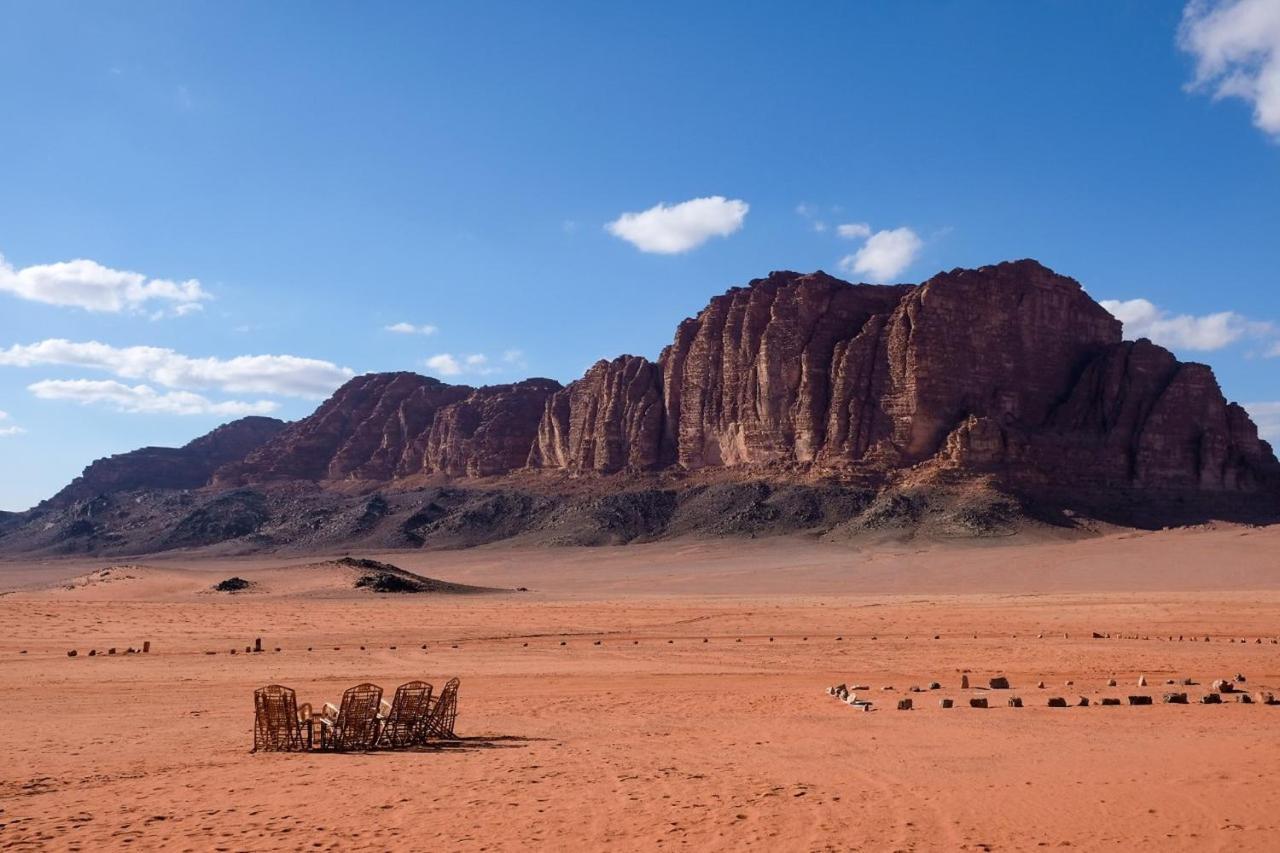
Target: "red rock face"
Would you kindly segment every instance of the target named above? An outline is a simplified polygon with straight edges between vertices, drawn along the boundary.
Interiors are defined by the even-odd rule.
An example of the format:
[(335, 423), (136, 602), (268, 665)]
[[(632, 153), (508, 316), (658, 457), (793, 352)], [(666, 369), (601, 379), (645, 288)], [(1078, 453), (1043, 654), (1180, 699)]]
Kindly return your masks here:
[(478, 389), (461, 401), (442, 408), (437, 412), (427, 435), (423, 469), (426, 473), (440, 473), (453, 477), (474, 477), (504, 474), (524, 466), (530, 452), (546, 402), (561, 389), (560, 383), (547, 379), (530, 379), (516, 384), (490, 386)]
[(435, 475), (461, 479), (505, 474), (524, 467), (606, 475), (629, 471), (752, 468), (888, 479), (897, 470), (919, 465), (994, 476), (1033, 495), (1063, 492), (1104, 496), (1121, 489), (1146, 493), (1280, 492), (1280, 465), (1242, 408), (1226, 402), (1209, 367), (1181, 362), (1149, 341), (1121, 342), (1121, 325), (1071, 280), (1028, 260), (941, 274), (918, 286), (852, 285), (826, 275), (779, 272), (714, 298), (698, 316), (684, 321), (656, 363), (633, 355), (600, 362), (567, 388), (545, 378), (475, 389), (407, 373), (372, 374), (352, 379), (309, 417), (283, 428), (265, 419), (245, 419), (177, 451), (149, 449), (96, 463), (58, 498), (138, 485), (188, 489), (209, 480), (220, 486), (291, 480), (389, 482), (404, 476)]
[(224, 425), (180, 448), (149, 447), (95, 461), (80, 476), (47, 502), (52, 505), (63, 505), (105, 494), (140, 489), (192, 489), (204, 486), (218, 467), (241, 459), (285, 429), (286, 423), (272, 418), (248, 417)]
[(555, 394), (546, 401), (533, 447), (527, 456), (530, 467), (588, 470), (604, 473), (657, 468), (663, 461), (663, 403), (658, 365), (636, 356), (622, 356), (614, 360), (597, 362), (584, 377)]

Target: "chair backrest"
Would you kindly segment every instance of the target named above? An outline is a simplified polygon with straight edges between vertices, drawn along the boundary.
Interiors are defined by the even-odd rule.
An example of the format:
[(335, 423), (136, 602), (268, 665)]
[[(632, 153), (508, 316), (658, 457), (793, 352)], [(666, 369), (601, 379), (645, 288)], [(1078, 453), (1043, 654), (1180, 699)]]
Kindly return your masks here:
[(429, 712), (433, 687), (429, 683), (422, 681), (412, 681), (397, 687), (389, 713), (383, 722), (380, 738), (381, 744), (389, 748), (404, 748), (412, 743), (419, 727)]
[(378, 732), (378, 713), (382, 696), (382, 688), (369, 682), (352, 687), (344, 692), (340, 708), (334, 724), (333, 745), (335, 749), (371, 749), (375, 744)]
[(304, 747), (297, 708), (295, 690), (275, 684), (257, 689), (254, 694), (255, 714), (254, 751), (285, 751), (300, 750)]
[(457, 694), (460, 682), (455, 676), (446, 683), (434, 705), (427, 727), (427, 735), (436, 737), (452, 739), (456, 737), (454, 730), (457, 714)]

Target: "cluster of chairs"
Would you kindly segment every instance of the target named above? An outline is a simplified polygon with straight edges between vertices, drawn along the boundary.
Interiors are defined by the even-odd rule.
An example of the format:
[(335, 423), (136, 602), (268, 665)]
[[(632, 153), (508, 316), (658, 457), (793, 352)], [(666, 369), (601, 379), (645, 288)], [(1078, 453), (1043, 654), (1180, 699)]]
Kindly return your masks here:
[(308, 703), (298, 706), (294, 689), (274, 684), (255, 690), (254, 751), (364, 751), (376, 749), (404, 749), (425, 744), (430, 740), (456, 740), (455, 728), (459, 679), (453, 677), (434, 698), (432, 685), (423, 681), (412, 681), (398, 687), (391, 702), (384, 701), (382, 688), (368, 682), (345, 690), (340, 705), (326, 703), (317, 715)]

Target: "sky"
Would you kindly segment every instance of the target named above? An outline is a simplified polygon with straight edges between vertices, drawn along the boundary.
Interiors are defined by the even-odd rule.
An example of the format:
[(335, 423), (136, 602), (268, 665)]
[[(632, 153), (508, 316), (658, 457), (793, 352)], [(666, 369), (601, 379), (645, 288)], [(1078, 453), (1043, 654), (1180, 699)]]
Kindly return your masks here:
[(21, 510), (54, 493), (93, 459), (147, 445), (177, 446), (241, 414), (301, 418), (350, 375), (406, 369), (473, 386), (541, 375), (571, 382), (597, 359), (628, 352), (653, 357), (711, 296), (777, 269), (822, 270), (853, 281), (922, 281), (939, 271), (1031, 256), (1078, 281), (1125, 323), (1127, 337), (1149, 336), (1186, 359), (1212, 364), (1228, 398), (1244, 403), (1273, 441), (1280, 428), (1280, 0), (1024, 2), (393, 3), (0, 0), (0, 510)]

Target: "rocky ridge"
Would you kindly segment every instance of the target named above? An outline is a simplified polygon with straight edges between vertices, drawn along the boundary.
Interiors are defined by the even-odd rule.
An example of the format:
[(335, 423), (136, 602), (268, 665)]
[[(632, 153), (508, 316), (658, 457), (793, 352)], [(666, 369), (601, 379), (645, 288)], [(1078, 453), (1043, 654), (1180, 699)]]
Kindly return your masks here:
[[(400, 519), (406, 546), (442, 541), (437, 526), (458, 511), (467, 530), (488, 524), (526, 533), (552, 517), (599, 525), (598, 509), (572, 495), (577, 484), (592, 481), (592, 501), (623, 495), (645, 482), (660, 496), (624, 502), (640, 535), (666, 535), (681, 506), (701, 506), (691, 491), (722, 483), (755, 481), (764, 488), (812, 488), (829, 530), (860, 512), (893, 519), (916, 504), (896, 500), (927, 483), (959, 495), (977, 479), (1014, 501), (1020, 513), (1064, 508), (1141, 525), (1218, 517), (1264, 518), (1280, 510), (1280, 464), (1243, 409), (1225, 400), (1209, 367), (1181, 361), (1147, 340), (1123, 341), (1121, 325), (1074, 282), (1031, 260), (939, 274), (920, 285), (854, 285), (826, 275), (777, 272), (716, 297), (697, 316), (683, 321), (657, 361), (629, 355), (598, 362), (568, 387), (544, 378), (481, 388), (451, 385), (411, 373), (372, 374), (352, 379), (308, 417), (286, 426), (266, 419), (244, 419), (176, 451), (152, 448), (99, 461), (43, 507), (47, 511), (130, 491), (208, 488), (223, 504), (169, 528), (174, 547), (212, 539), (218, 529), (242, 539), (262, 506), (248, 495), (285, 487), (387, 494), (442, 487), (455, 497), (427, 500)], [(371, 502), (355, 513), (359, 530), (375, 530), (398, 511)], [(827, 499), (825, 483), (858, 491), (858, 501)], [(28, 517), (0, 520), (0, 548), (10, 536)]]

